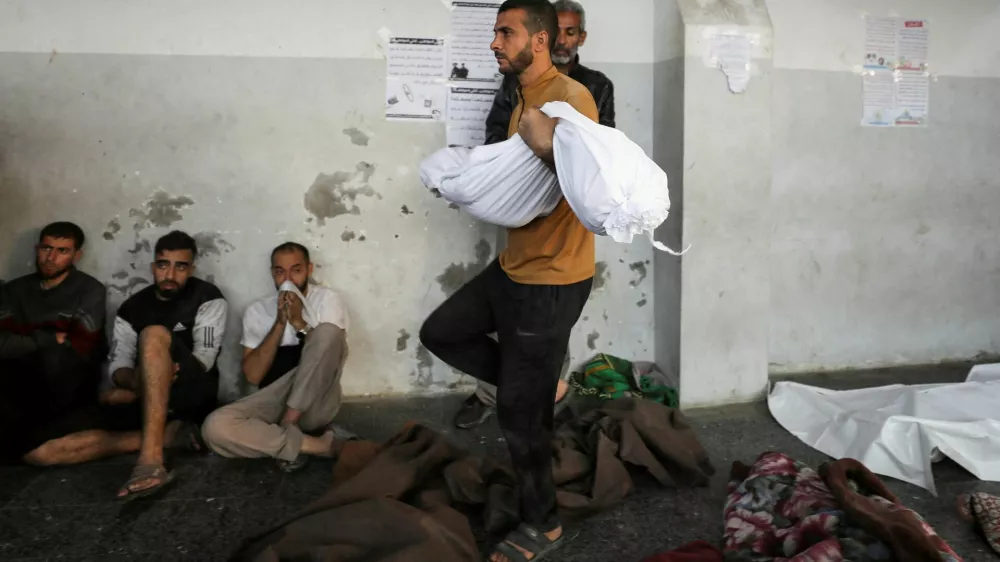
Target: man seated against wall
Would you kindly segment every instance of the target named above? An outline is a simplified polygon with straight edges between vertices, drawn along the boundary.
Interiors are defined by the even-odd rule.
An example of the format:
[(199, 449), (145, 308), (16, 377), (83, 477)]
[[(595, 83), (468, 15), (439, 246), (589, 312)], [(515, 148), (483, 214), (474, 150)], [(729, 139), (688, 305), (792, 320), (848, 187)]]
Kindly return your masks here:
[(243, 373), (249, 383), (259, 387), (258, 391), (211, 414), (203, 426), (202, 435), (208, 448), (225, 457), (259, 458), (274, 457), (282, 471), (291, 472), (304, 466), (310, 456), (336, 457), (345, 441), (353, 439), (353, 435), (332, 423), (341, 403), (341, 375), (348, 352), (346, 338), (348, 315), (340, 295), (333, 290), (309, 282), (314, 268), (307, 247), (289, 241), (277, 247), (271, 253), (271, 273), (277, 292), (254, 303), (246, 311), (243, 322)]
[(108, 435), (116, 449), (138, 448), (138, 461), (128, 481), (118, 492), (119, 497), (128, 499), (150, 495), (168, 484), (174, 477), (164, 466), (164, 444), (198, 447), (199, 423), (217, 407), (219, 375), (216, 363), (226, 327), (227, 304), (217, 286), (194, 277), (197, 248), (194, 238), (183, 232), (175, 231), (160, 238), (155, 245), (152, 269), (155, 283), (132, 296), (121, 305), (114, 322), (109, 371), (115, 389), (105, 394), (105, 402), (119, 406), (115, 415), (122, 423), (141, 427), (141, 431)]
[(54, 443), (67, 434), (92, 427), (99, 418), (97, 399), (101, 362), (106, 349), (104, 331), (106, 292), (102, 283), (75, 268), (82, 255), (85, 237), (79, 226), (69, 222), (57, 222), (44, 227), (36, 247), (36, 271), (0, 286), (0, 460), (46, 465)]

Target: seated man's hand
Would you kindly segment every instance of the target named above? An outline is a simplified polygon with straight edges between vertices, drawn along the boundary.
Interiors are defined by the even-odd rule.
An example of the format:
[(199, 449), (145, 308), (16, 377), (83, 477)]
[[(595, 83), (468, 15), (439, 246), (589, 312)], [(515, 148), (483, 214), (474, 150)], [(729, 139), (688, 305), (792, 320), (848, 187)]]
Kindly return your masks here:
[(294, 293), (289, 292), (286, 297), (288, 304), (287, 312), (288, 320), (296, 330), (302, 330), (307, 324), (303, 317), (303, 310), (304, 306), (302, 300)]
[(557, 120), (542, 113), (537, 106), (524, 109), (518, 125), (518, 133), (537, 157), (550, 164), (554, 164), (553, 145), (553, 137)]
[(65, 332), (56, 332), (55, 335), (56, 340), (59, 345), (61, 345), (65, 344), (68, 340), (68, 334)]

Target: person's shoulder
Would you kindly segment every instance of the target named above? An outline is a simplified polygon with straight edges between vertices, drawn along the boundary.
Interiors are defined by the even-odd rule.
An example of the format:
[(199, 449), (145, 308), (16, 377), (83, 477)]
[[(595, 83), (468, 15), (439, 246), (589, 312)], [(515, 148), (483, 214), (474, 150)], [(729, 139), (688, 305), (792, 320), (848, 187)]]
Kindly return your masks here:
[(156, 288), (155, 284), (150, 284), (127, 298), (120, 306), (118, 310), (117, 315), (122, 317), (127, 320), (131, 320), (131, 316), (138, 308), (142, 308), (144, 303), (148, 303), (151, 299), (155, 299), (155, 292)]
[(73, 275), (75, 281), (82, 290), (87, 292), (94, 291), (105, 291), (105, 284), (94, 277), (84, 272), (75, 269)]
[(244, 318), (254, 318), (268, 315), (267, 314), (267, 310), (276, 308), (277, 295), (271, 295), (262, 297), (252, 302), (246, 309), (244, 313)]
[(598, 121), (598, 111), (596, 102), (589, 89), (577, 81), (567, 76), (561, 74), (557, 79), (561, 81), (561, 88), (562, 94), (557, 101), (563, 101), (568, 103), (577, 111), (594, 121)]
[(343, 300), (342, 296), (340, 292), (332, 288), (320, 285), (311, 285), (309, 289), (311, 295), (313, 295), (317, 302), (321, 302), (325, 303), (330, 302), (341, 304)]
[(573, 73), (581, 78), (578, 81), (583, 83), (586, 86), (592, 84), (598, 86), (609, 85), (613, 84), (609, 77), (602, 72), (579, 64), (576, 70), (578, 71)]
[(11, 280), (2, 285), (5, 290), (12, 294), (21, 292), (27, 288), (38, 285), (39, 281), (38, 275), (35, 273), (31, 273)]
[(224, 299), (222, 292), (215, 284), (198, 278), (191, 278), (188, 282), (190, 286), (191, 293), (195, 299), (201, 302), (205, 302), (220, 299)]

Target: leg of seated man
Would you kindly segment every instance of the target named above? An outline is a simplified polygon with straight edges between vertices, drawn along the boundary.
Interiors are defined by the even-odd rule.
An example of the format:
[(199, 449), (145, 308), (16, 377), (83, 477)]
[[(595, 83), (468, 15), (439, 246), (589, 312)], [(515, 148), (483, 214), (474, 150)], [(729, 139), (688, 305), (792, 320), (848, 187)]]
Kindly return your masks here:
[(24, 456), (23, 460), (28, 464), (39, 466), (50, 466), (78, 464), (111, 456), (135, 452), (139, 450), (141, 443), (141, 432), (135, 431), (119, 433), (96, 429), (81, 431), (47, 441)]
[(164, 326), (150, 326), (143, 330), (139, 337), (138, 348), (138, 372), (140, 379), (140, 393), (143, 411), (142, 437), (137, 469), (143, 468), (149, 470), (158, 469), (156, 474), (145, 478), (131, 479), (117, 494), (122, 497), (156, 487), (164, 483), (167, 477), (163, 469), (164, 459), (164, 435), (167, 419), (167, 412), (171, 385), (175, 375), (175, 368), (171, 353), (172, 335)]
[[(304, 434), (302, 430), (310, 431), (324, 427), (332, 421), (340, 407), (340, 378), (347, 353), (345, 331), (331, 324), (321, 324), (309, 335), (305, 344), (299, 366), (270, 385), (243, 399), (219, 409), (209, 416), (202, 428), (202, 434), (207, 446), (221, 456), (248, 458), (271, 457), (293, 462), (300, 453), (316, 456), (330, 456), (333, 452), (333, 434), (327, 431), (319, 438)], [(289, 410), (300, 412), (296, 423), (283, 423)]]

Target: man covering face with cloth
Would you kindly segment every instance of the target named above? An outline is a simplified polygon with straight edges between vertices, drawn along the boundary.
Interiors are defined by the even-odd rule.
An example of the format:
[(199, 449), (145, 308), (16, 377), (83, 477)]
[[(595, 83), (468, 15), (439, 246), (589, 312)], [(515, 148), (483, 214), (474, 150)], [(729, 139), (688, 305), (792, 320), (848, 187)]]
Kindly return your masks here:
[(353, 435), (332, 423), (341, 403), (340, 379), (347, 354), (346, 332), (348, 327), (348, 316), (340, 295), (331, 289), (310, 283), (313, 267), (308, 250), (300, 244), (289, 242), (276, 247), (271, 254), (271, 272), (278, 294), (257, 301), (246, 310), (243, 323), (243, 373), (249, 383), (260, 388), (256, 393), (213, 412), (203, 424), (202, 435), (208, 447), (222, 456), (251, 458), (275, 457), (281, 469), (290, 472), (302, 467), (310, 456), (336, 457), (344, 441), (353, 439)]

